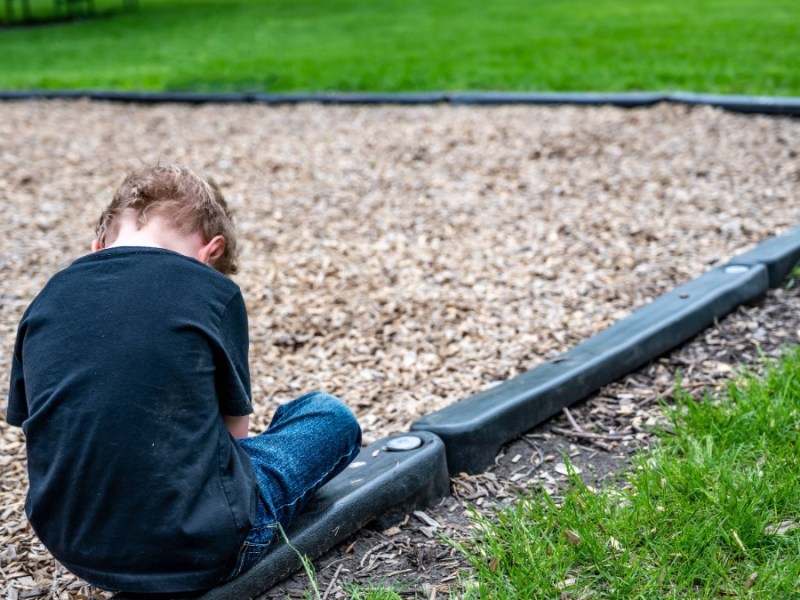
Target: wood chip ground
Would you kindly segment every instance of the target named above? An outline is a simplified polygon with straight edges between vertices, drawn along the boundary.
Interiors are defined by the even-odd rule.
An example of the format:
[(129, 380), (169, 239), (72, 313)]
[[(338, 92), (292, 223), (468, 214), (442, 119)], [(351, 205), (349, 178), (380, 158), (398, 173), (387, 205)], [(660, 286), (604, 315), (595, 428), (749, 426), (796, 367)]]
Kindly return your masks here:
[[(342, 397), (359, 416), (368, 441), (406, 429), (417, 417), (520, 373), (565, 350), (670, 289), (800, 221), (796, 192), (800, 178), (800, 121), (786, 118), (737, 115), (713, 109), (661, 105), (650, 109), (551, 107), (321, 107), (134, 105), (77, 101), (0, 103), (0, 234), (0, 344), (8, 361), (21, 312), (50, 276), (89, 249), (96, 218), (127, 171), (156, 160), (185, 162), (218, 178), (237, 213), (243, 251), (241, 284), (251, 319), (251, 363), (256, 410), (252, 432), (263, 430), (277, 405), (319, 387)], [(730, 369), (736, 350), (723, 335), (703, 337), (706, 358), (690, 355), (652, 364), (646, 377), (664, 379), (663, 389), (635, 378), (606, 393), (611, 400), (578, 408), (570, 415), (589, 437), (558, 433), (577, 430), (567, 416), (517, 446), (560, 457), (543, 444), (562, 439), (595, 464), (644, 438), (656, 417), (638, 413), (668, 387), (676, 364), (701, 379)], [(22, 512), (26, 482), (22, 434), (1, 422), (0, 427), (0, 598), (85, 598), (99, 594), (60, 569), (33, 536)], [(369, 537), (354, 542), (359, 562), (322, 567), (320, 579), (394, 574), (412, 580), (428, 571), (441, 577), (421, 581), (428, 586), (449, 586), (458, 561), (422, 532), (419, 539), (373, 532), (375, 543), (390, 542), (365, 557)], [(438, 510), (460, 514), (463, 502), (486, 504), (502, 497), (506, 479), (518, 486), (561, 474), (537, 464), (539, 455), (512, 448), (498, 464), (510, 463), (509, 471), (453, 483), (455, 495)], [(440, 528), (413, 514), (400, 531), (456, 528), (432, 511), (426, 513)], [(755, 337), (782, 313), (775, 309), (742, 326)], [(785, 342), (797, 342), (797, 330), (788, 327)], [(0, 375), (5, 398), (9, 373)]]

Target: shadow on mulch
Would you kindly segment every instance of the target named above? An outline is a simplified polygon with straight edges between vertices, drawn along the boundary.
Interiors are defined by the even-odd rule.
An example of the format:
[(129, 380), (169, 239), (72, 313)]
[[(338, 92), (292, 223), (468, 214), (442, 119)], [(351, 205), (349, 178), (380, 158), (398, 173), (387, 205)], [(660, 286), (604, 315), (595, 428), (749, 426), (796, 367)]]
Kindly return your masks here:
[[(373, 524), (315, 561), (317, 586), (329, 598), (346, 598), (345, 587), (356, 582), (390, 587), (402, 596), (427, 598), (457, 590), (461, 578), (471, 570), (466, 560), (439, 536), (455, 539), (469, 537), (469, 510), (491, 515), (497, 507), (513, 502), (518, 494), (533, 489), (543, 489), (554, 496), (566, 480), (565, 458), (579, 469), (588, 485), (615, 482), (631, 464), (631, 457), (648, 446), (656, 431), (667, 427), (660, 405), (670, 402), (679, 374), (682, 388), (698, 399), (708, 392), (721, 391), (742, 368), (758, 370), (766, 358), (777, 358), (786, 347), (800, 342), (800, 288), (771, 290), (763, 301), (753, 306), (742, 307), (686, 344), (579, 403), (503, 448), (496, 458), (495, 465), (480, 475), (461, 475), (451, 480), (451, 495), (426, 510), (404, 515), (398, 524), (386, 521)], [(260, 600), (308, 597), (310, 586), (306, 574), (297, 574), (261, 596)]]

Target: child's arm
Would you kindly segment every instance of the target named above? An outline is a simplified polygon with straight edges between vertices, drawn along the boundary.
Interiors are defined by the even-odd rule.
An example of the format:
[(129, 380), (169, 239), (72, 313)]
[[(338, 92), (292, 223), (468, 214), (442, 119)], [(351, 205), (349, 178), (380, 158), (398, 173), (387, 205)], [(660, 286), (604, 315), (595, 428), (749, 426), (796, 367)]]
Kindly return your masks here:
[(248, 434), (249, 416), (253, 411), (252, 407), (249, 366), (248, 362), (249, 342), (247, 314), (243, 297), (240, 292), (233, 296), (224, 311), (219, 326), (219, 335), (215, 374), (217, 394), (219, 401), (219, 410), (228, 431), (236, 440), (246, 438)]
[(248, 437), (249, 415), (239, 416), (235, 416), (223, 415), (223, 419), (227, 429), (235, 439), (240, 439)]

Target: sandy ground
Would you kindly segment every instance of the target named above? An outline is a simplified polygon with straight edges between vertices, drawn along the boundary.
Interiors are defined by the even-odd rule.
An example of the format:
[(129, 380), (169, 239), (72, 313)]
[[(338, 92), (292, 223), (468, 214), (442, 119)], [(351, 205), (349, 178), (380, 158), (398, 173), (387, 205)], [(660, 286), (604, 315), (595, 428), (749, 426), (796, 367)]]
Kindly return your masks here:
[[(0, 233), (0, 345), (9, 359), (20, 314), (50, 276), (89, 249), (95, 220), (128, 169), (156, 160), (185, 162), (218, 178), (237, 213), (243, 251), (240, 283), (249, 307), (256, 432), (264, 428), (277, 404), (319, 387), (342, 397), (357, 413), (369, 441), (405, 429), (417, 417), (515, 375), (572, 346), (665, 291), (758, 242), (800, 222), (796, 191), (800, 177), (800, 120), (738, 115), (707, 108), (664, 106), (646, 109), (551, 107), (378, 107), (150, 106), (54, 101), (0, 103), (0, 196), (4, 210)], [(22, 513), (25, 484), (21, 434), (3, 425), (0, 465), (1, 569), (16, 589), (77, 593), (69, 577), (53, 578), (53, 560), (37, 546)]]

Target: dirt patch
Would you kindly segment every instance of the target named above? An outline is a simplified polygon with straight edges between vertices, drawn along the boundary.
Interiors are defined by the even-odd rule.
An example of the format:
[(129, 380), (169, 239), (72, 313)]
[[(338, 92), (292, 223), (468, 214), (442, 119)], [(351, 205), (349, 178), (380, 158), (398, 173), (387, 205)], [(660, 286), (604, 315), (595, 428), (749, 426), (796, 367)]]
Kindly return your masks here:
[[(0, 102), (0, 198), (5, 209), (0, 231), (0, 349), (9, 358), (21, 312), (53, 273), (89, 250), (94, 221), (127, 171), (158, 159), (184, 162), (216, 176), (237, 213), (243, 247), (241, 284), (250, 314), (252, 379), (256, 412), (251, 431), (262, 431), (279, 404), (317, 387), (339, 395), (356, 411), (368, 441), (404, 430), (420, 416), (518, 374), (566, 350), (658, 296), (758, 242), (800, 222), (795, 194), (800, 175), (800, 120), (730, 114), (714, 109), (664, 105), (646, 109), (551, 107), (389, 107), (124, 105), (98, 102)], [(0, 497), (4, 584), (31, 596), (89, 594), (81, 583), (61, 573), (27, 527), (22, 510), (26, 485), (22, 434), (1, 422)], [(598, 448), (604, 440), (572, 439), (572, 443)]]

